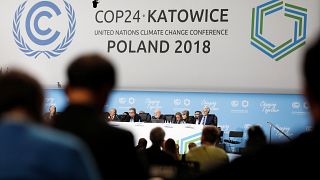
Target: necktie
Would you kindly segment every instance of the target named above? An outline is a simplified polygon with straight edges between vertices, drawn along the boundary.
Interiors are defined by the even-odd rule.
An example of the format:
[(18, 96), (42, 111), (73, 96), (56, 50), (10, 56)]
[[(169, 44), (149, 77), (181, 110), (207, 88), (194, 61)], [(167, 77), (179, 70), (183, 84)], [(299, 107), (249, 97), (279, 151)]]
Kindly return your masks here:
[(203, 121), (203, 125), (207, 124), (206, 123), (206, 116), (204, 116)]
[(202, 116), (201, 121), (199, 118), (199, 124), (203, 124), (204, 118), (204, 116)]

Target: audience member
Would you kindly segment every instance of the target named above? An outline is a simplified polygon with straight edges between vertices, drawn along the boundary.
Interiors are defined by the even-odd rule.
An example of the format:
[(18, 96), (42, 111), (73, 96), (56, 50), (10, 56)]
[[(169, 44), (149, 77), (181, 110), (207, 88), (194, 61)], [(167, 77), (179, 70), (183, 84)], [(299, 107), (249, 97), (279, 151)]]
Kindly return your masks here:
[(197, 147), (196, 143), (192, 142), (188, 144), (188, 147), (189, 151), (194, 148)]
[(163, 147), (163, 144), (165, 136), (165, 132), (161, 127), (157, 127), (153, 129), (152, 129), (150, 133), (150, 139), (152, 143), (152, 145), (151, 147), (146, 149), (146, 155), (149, 166), (156, 165), (173, 165), (174, 163), (174, 159), (172, 156), (165, 152), (160, 149)]
[(103, 110), (109, 95), (111, 92), (115, 84), (115, 71), (112, 65), (104, 58), (100, 56), (92, 54), (79, 57), (79, 58), (72, 62), (67, 71), (68, 83), (65, 90), (70, 103), (62, 113), (57, 118), (55, 125), (58, 129), (74, 134), (84, 140), (89, 146), (94, 156), (100, 170), (100, 171), (105, 179), (126, 179), (129, 173), (132, 179), (144, 179), (142, 167), (139, 162), (134, 146), (133, 140), (133, 136), (130, 132), (110, 126), (104, 122), (103, 115)]
[(84, 145), (76, 138), (70, 135), (40, 126), (42, 119), (43, 100), (44, 99), (41, 87), (38, 82), (28, 75), (17, 71), (12, 71), (3, 75), (0, 78), (0, 154), (0, 179), (92, 179), (99, 179), (99, 175), (92, 158)]
[(229, 162), (228, 157), (226, 153), (223, 149), (216, 147), (216, 145), (218, 142), (220, 133), (217, 127), (213, 126), (207, 126), (203, 128), (201, 139), (201, 145), (202, 146), (193, 148), (187, 153), (186, 158), (187, 161), (194, 161), (199, 162), (200, 166), (200, 170), (203, 172), (207, 171), (213, 168), (218, 168), (218, 167), (226, 164)]
[(136, 147), (136, 151), (139, 152), (144, 152), (146, 150), (147, 144), (147, 140), (144, 138), (140, 138), (138, 142), (138, 145)]
[(254, 125), (249, 128), (247, 132), (248, 132), (248, 139), (246, 143), (245, 153), (253, 153), (257, 151), (261, 148), (267, 144), (267, 140), (265, 135), (261, 127), (257, 125)]
[(175, 159), (173, 160), (179, 160), (179, 152), (177, 151), (177, 147), (175, 141), (171, 138), (170, 138), (166, 140), (164, 146), (164, 151), (169, 154)]

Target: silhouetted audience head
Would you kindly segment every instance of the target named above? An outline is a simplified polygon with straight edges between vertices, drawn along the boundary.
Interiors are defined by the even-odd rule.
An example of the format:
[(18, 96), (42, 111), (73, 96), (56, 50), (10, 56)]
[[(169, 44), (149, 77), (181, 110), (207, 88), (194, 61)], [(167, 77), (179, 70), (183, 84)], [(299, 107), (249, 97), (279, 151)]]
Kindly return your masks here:
[(257, 125), (254, 125), (250, 127), (247, 132), (248, 132), (248, 139), (246, 143), (246, 152), (249, 153), (253, 152), (257, 150), (263, 146), (267, 144), (267, 139), (264, 133), (262, 128), (261, 127)]
[(320, 40), (319, 40), (310, 48), (309, 48), (305, 55), (305, 59), (303, 68), (304, 78), (305, 95), (308, 100), (310, 107), (310, 111), (313, 118), (313, 123), (316, 124), (320, 124), (320, 78), (319, 73), (320, 63), (319, 59), (320, 55)]
[(153, 145), (158, 146), (162, 146), (164, 141), (165, 133), (165, 132), (161, 127), (157, 127), (153, 129), (152, 129), (150, 133), (150, 139)]
[(194, 148), (198, 146), (193, 142), (192, 142), (188, 144), (188, 147), (189, 151), (193, 148)]
[(103, 109), (108, 96), (115, 84), (115, 72), (114, 68), (109, 61), (105, 58), (101, 56), (94, 54), (90, 54), (88, 55), (80, 56), (71, 63), (67, 70), (68, 84), (66, 90), (70, 103), (74, 103), (89, 104), (93, 105), (96, 109), (102, 112)]
[(43, 102), (44, 99), (42, 89), (40, 85), (37, 81), (27, 74), (13, 70), (0, 76), (0, 116), (3, 116), (12, 111), (18, 111), (23, 113), (33, 120), (41, 123), (42, 118)]
[(142, 151), (146, 150), (147, 144), (147, 140), (144, 138), (140, 138), (138, 142), (138, 145), (136, 147), (137, 152), (144, 152)]
[(202, 133), (201, 140), (201, 144), (214, 145), (219, 141), (220, 133), (219, 129), (217, 127), (213, 126), (207, 126), (203, 128)]
[(170, 138), (166, 140), (164, 146), (164, 151), (171, 155), (175, 160), (178, 160), (179, 156), (177, 155), (179, 155), (177, 149), (177, 147), (175, 141), (171, 138)]

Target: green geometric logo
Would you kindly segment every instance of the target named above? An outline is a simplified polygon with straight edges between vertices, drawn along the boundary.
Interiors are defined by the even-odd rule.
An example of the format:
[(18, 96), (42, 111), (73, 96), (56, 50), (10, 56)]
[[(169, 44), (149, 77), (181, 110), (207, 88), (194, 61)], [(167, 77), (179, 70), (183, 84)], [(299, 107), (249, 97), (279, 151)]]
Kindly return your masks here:
[[(278, 0), (271, 0), (252, 9), (252, 14), (251, 37), (251, 44), (256, 48), (274, 60), (278, 61), (285, 57), (296, 50), (305, 45), (307, 29), (307, 9), (302, 7), (291, 4)], [(264, 36), (264, 27), (268, 25), (264, 23), (266, 18), (271, 14), (278, 12), (279, 11), (283, 12), (283, 15), (294, 22), (292, 27), (294, 32), (291, 38), (277, 45), (269, 40)]]
[(192, 142), (197, 143), (195, 144), (200, 145), (202, 132), (198, 132), (198, 133), (193, 134), (189, 136), (183, 138), (178, 141), (179, 147), (179, 153), (182, 154), (186, 153), (188, 149), (188, 144)]

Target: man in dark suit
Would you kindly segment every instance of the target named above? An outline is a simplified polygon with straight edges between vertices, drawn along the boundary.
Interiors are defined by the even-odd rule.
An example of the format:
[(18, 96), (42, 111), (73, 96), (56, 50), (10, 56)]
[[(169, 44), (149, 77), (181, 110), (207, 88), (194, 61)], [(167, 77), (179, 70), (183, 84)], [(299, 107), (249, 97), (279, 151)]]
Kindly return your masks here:
[(173, 157), (167, 153), (161, 150), (161, 149), (163, 145), (165, 135), (165, 131), (160, 127), (155, 127), (157, 128), (152, 129), (150, 133), (150, 139), (152, 143), (152, 146), (145, 150), (145, 152), (149, 167), (151, 167), (155, 165), (174, 165), (175, 161)]
[(70, 103), (62, 113), (56, 119), (55, 127), (59, 129), (73, 134), (79, 137), (88, 144), (95, 158), (99, 169), (102, 174), (104, 179), (125, 179), (129, 174), (132, 179), (144, 179), (142, 167), (138, 160), (134, 147), (133, 136), (130, 132), (118, 129), (110, 126), (104, 122), (103, 112), (105, 104), (111, 91), (115, 83), (115, 71), (113, 67), (105, 58), (94, 54), (80, 57), (73, 62), (72, 62), (67, 71), (68, 83), (65, 91), (68, 97)]
[[(217, 179), (221, 178), (226, 179), (258, 179), (263, 177), (263, 179), (294, 179), (298, 177), (303, 177), (303, 179), (315, 179), (319, 178), (319, 167), (314, 164), (320, 162), (320, 153), (319, 155), (320, 145), (320, 77), (319, 75), (320, 63), (319, 59), (320, 55), (320, 41), (310, 48), (306, 54), (304, 64), (304, 92), (309, 105), (312, 122), (312, 130), (301, 135), (292, 141), (283, 144), (269, 145), (251, 154), (243, 155), (242, 157), (235, 160), (229, 165), (221, 169), (202, 176), (197, 178), (202, 179), (210, 179), (214, 178)], [(253, 176), (253, 174), (257, 174), (259, 176)]]
[(210, 108), (208, 107), (204, 107), (202, 113), (203, 114), (199, 116), (199, 124), (206, 125), (212, 125), (217, 126), (217, 122), (218, 120), (216, 115), (214, 114), (209, 114), (210, 112)]
[(192, 118), (190, 122), (190, 123), (195, 124), (199, 124), (200, 122), (199, 118), (202, 114), (201, 111), (195, 111), (194, 116), (193, 120)]
[(136, 113), (136, 109), (134, 108), (130, 108), (129, 111), (129, 116), (126, 117), (125, 121), (128, 122), (141, 122), (141, 117)]

